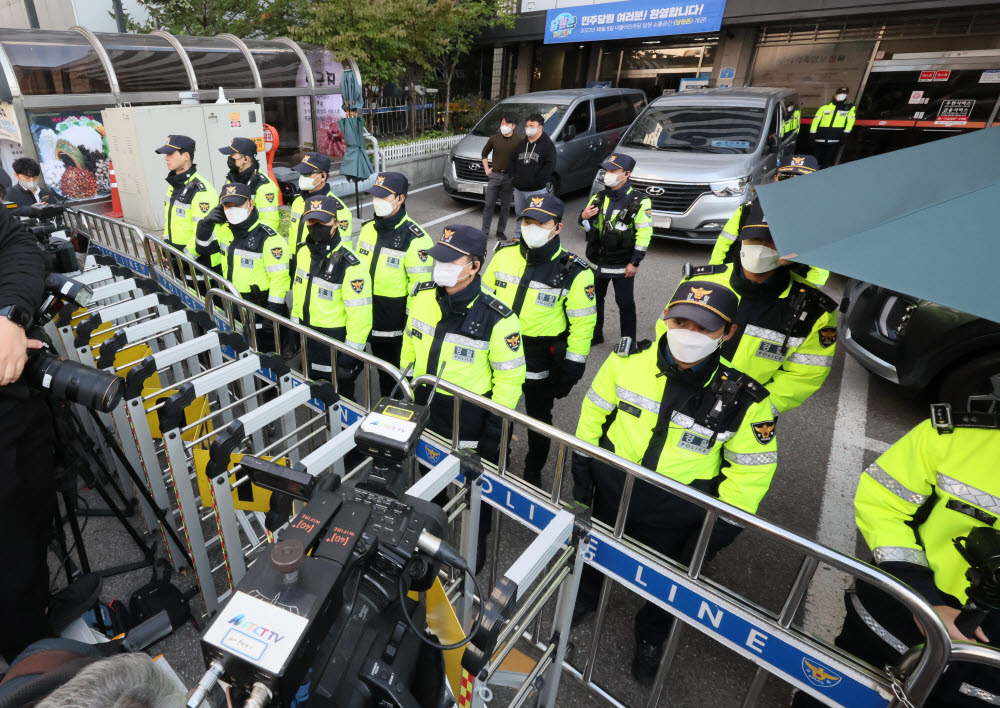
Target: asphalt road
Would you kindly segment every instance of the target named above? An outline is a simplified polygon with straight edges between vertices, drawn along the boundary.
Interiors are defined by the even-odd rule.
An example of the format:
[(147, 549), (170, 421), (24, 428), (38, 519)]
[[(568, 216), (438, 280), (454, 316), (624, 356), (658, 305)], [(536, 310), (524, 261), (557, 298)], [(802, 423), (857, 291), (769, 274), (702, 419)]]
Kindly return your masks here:
[[(867, 373), (857, 363), (838, 350), (831, 375), (822, 389), (800, 408), (782, 417), (779, 428), (780, 451), (778, 470), (770, 490), (759, 510), (761, 516), (799, 534), (822, 541), (842, 551), (868, 558), (854, 527), (852, 499), (858, 475), (877, 455), (928, 414), (926, 403)], [(740, 705), (756, 666), (694, 630), (686, 627), (660, 705), (704, 708)], [(706, 567), (706, 576), (776, 613), (802, 560), (775, 543), (747, 531)], [(634, 706), (646, 705), (647, 690), (635, 685), (628, 671), (634, 644), (632, 636), (633, 618), (642, 601), (629, 591), (616, 586), (600, 641), (595, 680), (624, 703)], [(636, 292), (640, 339), (653, 337), (655, 321), (680, 278), (683, 263), (705, 263), (710, 248), (655, 239), (637, 275)], [(437, 184), (412, 190), (408, 203), (409, 213), (436, 238), (447, 224), (481, 225), (481, 205), (450, 199)], [(821, 575), (814, 581), (805, 610), (796, 620), (818, 636), (831, 640), (842, 621), (842, 579)], [(617, 336), (618, 311), (609, 297), (605, 329), (606, 344), (595, 347), (587, 363), (587, 378), (566, 398), (556, 403), (555, 426), (573, 432), (587, 384), (610, 353)], [(116, 522), (92, 518), (84, 534), (93, 565), (102, 568), (136, 556)], [(190, 686), (203, 670), (195, 629), (188, 626), (152, 648), (151, 653), (162, 653)], [(564, 247), (583, 256), (583, 236), (575, 221), (587, 197), (585, 193), (567, 195), (566, 225), (562, 236)], [(127, 599), (132, 590), (148, 581), (148, 571), (139, 571), (108, 580), (101, 599)], [(502, 531), (501, 567), (505, 567), (530, 540), (530, 535), (506, 521)], [(559, 706), (601, 705), (569, 676), (564, 675)], [(582, 664), (594, 638), (590, 619), (573, 632), (570, 659), (576, 666)], [(770, 676), (758, 706), (787, 706), (793, 689), (782, 681)], [(515, 473), (524, 453), (523, 440), (517, 439), (512, 459)], [(843, 281), (834, 275), (826, 290), (838, 300)], [(542, 482), (552, 484), (552, 460)], [(371, 218), (371, 207), (364, 207), (363, 218)]]

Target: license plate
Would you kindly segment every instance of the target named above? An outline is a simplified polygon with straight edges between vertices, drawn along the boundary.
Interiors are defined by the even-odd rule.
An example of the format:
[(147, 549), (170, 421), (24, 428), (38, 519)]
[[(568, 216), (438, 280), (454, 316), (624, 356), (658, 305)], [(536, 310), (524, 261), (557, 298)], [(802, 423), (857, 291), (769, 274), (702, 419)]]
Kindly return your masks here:
[(670, 228), (672, 222), (671, 217), (661, 216), (654, 214), (653, 217), (653, 224), (654, 228), (666, 229)]
[(479, 184), (458, 182), (457, 189), (459, 192), (476, 194), (484, 194), (485, 190), (485, 185)]

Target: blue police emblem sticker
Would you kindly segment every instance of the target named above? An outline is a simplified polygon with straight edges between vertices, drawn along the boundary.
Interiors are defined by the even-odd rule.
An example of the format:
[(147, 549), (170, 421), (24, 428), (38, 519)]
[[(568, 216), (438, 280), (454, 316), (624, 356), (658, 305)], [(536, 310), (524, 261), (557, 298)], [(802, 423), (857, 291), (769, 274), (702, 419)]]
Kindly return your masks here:
[(360, 294), (363, 290), (364, 286), (364, 280), (360, 279), (355, 279), (350, 281), (350, 285), (355, 292)]
[(425, 449), (428, 459), (432, 463), (436, 463), (441, 456), (440, 452), (432, 448), (426, 444)]
[(802, 670), (805, 677), (809, 682), (815, 686), (822, 688), (829, 688), (834, 686), (841, 682), (842, 677), (835, 673), (827, 667), (812, 659), (802, 658)]

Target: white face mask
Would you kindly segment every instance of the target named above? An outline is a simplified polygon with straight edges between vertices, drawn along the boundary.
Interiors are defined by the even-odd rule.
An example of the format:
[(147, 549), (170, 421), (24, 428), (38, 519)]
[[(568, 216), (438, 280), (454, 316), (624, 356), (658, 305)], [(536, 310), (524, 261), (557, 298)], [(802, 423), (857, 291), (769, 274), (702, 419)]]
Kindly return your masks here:
[(667, 341), (670, 352), (676, 361), (687, 364), (697, 363), (712, 354), (721, 344), (721, 339), (715, 339), (703, 333), (681, 328), (667, 328)]
[[(435, 261), (432, 273), (432, 278), (436, 284), (442, 287), (454, 287), (459, 281), (459, 276), (467, 264), (460, 264), (445, 262)], [(471, 277), (471, 274), (462, 278)]]
[(525, 133), (527, 137), (533, 137), (537, 134), (539, 129), (535, 127), (525, 127)]
[(379, 198), (373, 198), (373, 206), (376, 217), (385, 217), (392, 213), (394, 207), (393, 200), (387, 200)]
[(500, 130), (503, 135), (510, 135), (513, 131), (513, 126), (507, 125), (501, 125)]
[(245, 222), (250, 214), (251, 209), (248, 207), (231, 207), (226, 209), (225, 210), (225, 215), (228, 222), (235, 225)]
[(19, 185), (24, 189), (28, 191), (33, 191), (37, 188), (38, 184), (38, 179), (32, 181), (19, 179), (18, 180)]
[(535, 224), (523, 224), (521, 230), (521, 237), (528, 248), (539, 248), (545, 245), (549, 241), (552, 231), (544, 228), (543, 226)]
[(756, 274), (767, 273), (774, 270), (779, 267), (780, 255), (776, 250), (763, 245), (751, 245), (745, 244), (741, 246), (740, 255), (741, 265), (748, 271)]
[(623, 177), (623, 173), (615, 173), (605, 172), (603, 177), (603, 181), (606, 187), (611, 188), (615, 188)]
[(313, 176), (307, 175), (300, 175), (298, 182), (299, 189), (304, 192), (311, 192), (315, 187), (316, 180)]
[(835, 100), (839, 102), (843, 102), (847, 97), (847, 94), (841, 93), (835, 95)]

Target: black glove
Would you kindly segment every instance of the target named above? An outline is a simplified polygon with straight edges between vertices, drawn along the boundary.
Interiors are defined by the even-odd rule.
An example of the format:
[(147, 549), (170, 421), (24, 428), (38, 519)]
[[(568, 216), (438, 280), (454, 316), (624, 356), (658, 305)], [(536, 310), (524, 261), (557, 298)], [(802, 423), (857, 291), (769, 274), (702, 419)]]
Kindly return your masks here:
[(40, 218), (51, 218), (62, 214), (65, 210), (65, 206), (51, 205), (39, 203), (34, 208), (34, 214)]
[(499, 455), (500, 441), (499, 436), (486, 434), (477, 446), (477, 451), (482, 459), (486, 460), (495, 464), (498, 463)]
[(558, 378), (554, 383), (554, 397), (558, 399), (567, 396), (576, 384), (583, 378), (586, 368), (585, 363), (581, 362), (577, 362), (565, 359), (562, 363)]
[(220, 251), (220, 247), (216, 236), (214, 232), (214, 223), (208, 221), (207, 217), (199, 222), (196, 227), (196, 233), (197, 249), (199, 256), (209, 256)]
[(584, 456), (578, 453), (574, 452), (572, 458), (572, 464), (571, 471), (573, 478), (573, 483), (572, 496), (574, 500), (585, 506), (589, 506), (593, 503), (594, 489), (593, 479), (590, 469), (590, 458)]
[(223, 206), (219, 204), (208, 213), (201, 221), (214, 225), (227, 223)]
[(337, 379), (354, 381), (363, 370), (363, 365), (361, 361), (353, 357), (343, 354), (338, 353), (337, 357), (336, 372)]

